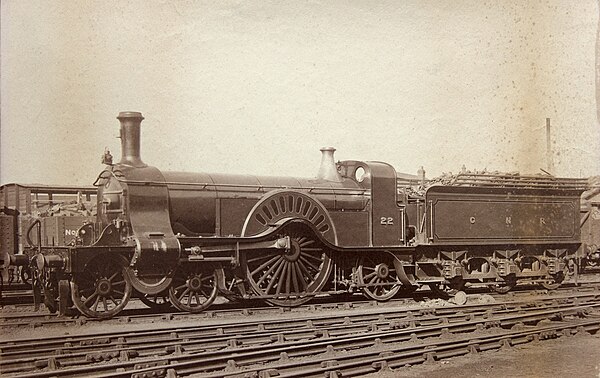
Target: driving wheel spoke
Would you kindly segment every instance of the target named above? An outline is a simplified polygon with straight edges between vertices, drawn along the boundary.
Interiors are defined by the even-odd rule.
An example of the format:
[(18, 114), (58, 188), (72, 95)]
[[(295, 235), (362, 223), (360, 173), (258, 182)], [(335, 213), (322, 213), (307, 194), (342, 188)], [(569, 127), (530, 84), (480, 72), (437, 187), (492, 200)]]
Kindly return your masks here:
[(332, 267), (332, 261), (311, 230), (296, 225), (286, 227), (278, 237), (289, 237), (290, 243), (289, 247), (284, 249), (276, 249), (260, 251), (260, 253), (268, 254), (269, 258), (266, 262), (259, 260), (252, 256), (251, 252), (247, 252), (243, 260), (250, 288), (259, 296), (263, 296), (268, 303), (279, 306), (296, 306), (310, 300), (311, 296), (301, 295), (300, 293), (314, 294), (320, 291), (325, 284)]

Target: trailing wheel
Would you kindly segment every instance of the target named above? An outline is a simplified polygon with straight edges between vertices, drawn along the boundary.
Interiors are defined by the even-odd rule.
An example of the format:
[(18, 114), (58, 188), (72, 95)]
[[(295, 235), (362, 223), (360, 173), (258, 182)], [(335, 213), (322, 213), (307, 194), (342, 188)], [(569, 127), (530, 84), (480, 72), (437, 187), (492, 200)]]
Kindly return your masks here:
[(90, 260), (82, 272), (74, 274), (71, 283), (71, 294), (73, 303), (78, 310), (87, 316), (95, 318), (109, 318), (117, 314), (125, 307), (131, 296), (133, 290), (131, 284), (127, 278), (125, 272), (127, 261), (120, 256), (108, 255), (98, 255)]
[(193, 313), (201, 312), (210, 306), (216, 298), (218, 293), (216, 274), (214, 269), (201, 264), (187, 264), (179, 267), (175, 273), (172, 283), (168, 291), (169, 299), (173, 306), (182, 311)]
[(273, 249), (245, 252), (243, 261), (246, 271), (248, 282), (252, 290), (259, 296), (263, 296), (268, 303), (278, 306), (298, 306), (310, 300), (313, 294), (318, 293), (326, 283), (332, 269), (332, 261), (327, 250), (309, 228), (301, 225), (287, 226), (276, 238), (290, 237), (290, 248), (280, 249)]
[(362, 256), (358, 261), (356, 273), (359, 285), (369, 285), (360, 287), (366, 297), (379, 301), (387, 301), (396, 295), (402, 286), (400, 281), (397, 276), (392, 260), (386, 257), (383, 262), (369, 256)]

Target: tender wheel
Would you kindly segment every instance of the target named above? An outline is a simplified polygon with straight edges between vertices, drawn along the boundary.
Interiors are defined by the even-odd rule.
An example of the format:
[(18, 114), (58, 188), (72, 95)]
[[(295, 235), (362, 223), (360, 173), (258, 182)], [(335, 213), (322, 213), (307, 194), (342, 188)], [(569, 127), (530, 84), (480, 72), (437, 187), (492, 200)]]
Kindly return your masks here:
[(372, 285), (361, 288), (365, 296), (378, 301), (387, 301), (396, 295), (402, 286), (398, 278), (392, 261), (387, 261), (390, 259), (385, 259), (385, 261), (380, 261), (371, 257), (361, 257), (358, 262), (357, 273), (357, 280), (360, 285)]
[(541, 286), (549, 290), (553, 290), (557, 289), (565, 278), (565, 275), (562, 271), (550, 276), (550, 281), (541, 283)]
[(496, 292), (502, 294), (508, 293), (511, 290), (516, 286), (517, 281), (516, 277), (512, 276), (507, 276), (504, 280), (504, 281), (497, 282), (496, 286), (492, 286), (492, 289)]
[(278, 306), (297, 306), (307, 302), (311, 299), (310, 294), (318, 293), (326, 283), (332, 268), (332, 263), (327, 250), (319, 243), (318, 239), (308, 228), (300, 226), (290, 226), (277, 237), (281, 238), (290, 236), (291, 245), (289, 249), (278, 249), (246, 252), (244, 262), (250, 287), (258, 296), (276, 296), (272, 298), (265, 298), (268, 303)]
[(216, 298), (218, 293), (216, 275), (214, 270), (198, 264), (187, 264), (179, 267), (175, 274), (171, 287), (169, 289), (169, 298), (173, 306), (182, 311), (196, 313), (203, 311), (211, 305)]
[(125, 307), (131, 296), (133, 290), (130, 282), (127, 280), (125, 271), (127, 262), (121, 257), (106, 255), (98, 255), (89, 262), (83, 272), (75, 274), (71, 283), (71, 292), (73, 303), (78, 310), (87, 316), (97, 318), (109, 318), (117, 314)]
[(161, 311), (162, 310), (166, 310), (172, 307), (169, 297), (168, 290), (167, 290), (157, 294), (148, 294), (138, 293), (140, 301), (150, 308)]
[(437, 296), (441, 298), (448, 298), (453, 296), (463, 289), (465, 285), (465, 281), (460, 277), (456, 277), (451, 279), (450, 279), (449, 283), (428, 284), (432, 292)]

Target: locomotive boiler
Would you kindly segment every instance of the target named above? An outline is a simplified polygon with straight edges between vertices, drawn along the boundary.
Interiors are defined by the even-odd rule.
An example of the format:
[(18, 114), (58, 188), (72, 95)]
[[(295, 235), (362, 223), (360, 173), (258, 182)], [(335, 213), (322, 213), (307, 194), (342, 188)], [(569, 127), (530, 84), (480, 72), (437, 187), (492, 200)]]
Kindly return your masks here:
[(500, 291), (508, 291), (519, 281), (537, 282), (552, 289), (564, 278), (567, 261), (579, 247), (579, 198), (585, 183), (581, 180), (519, 175), (459, 175), (450, 183), (431, 186), (418, 195), (399, 179), (394, 168), (387, 163), (348, 160), (335, 163), (332, 148), (323, 148), (321, 165), (315, 178), (271, 177), (162, 171), (143, 162), (140, 153), (140, 127), (144, 116), (136, 112), (123, 112), (119, 114), (122, 156), (118, 164), (105, 155), (106, 167), (96, 179), (98, 208), (97, 220), (80, 228), (76, 246), (45, 248), (35, 258), (33, 263), (39, 277), (53, 277), (44, 284), (56, 288), (61, 312), (72, 302), (83, 314), (92, 317), (112, 317), (125, 307), (134, 289), (146, 295), (164, 295), (179, 310), (194, 312), (205, 310), (220, 293), (231, 300), (258, 298), (277, 306), (297, 306), (318, 295), (360, 291), (373, 300), (389, 300), (402, 288), (412, 291), (424, 284), (441, 293), (460, 290), (466, 283), (490, 286)]

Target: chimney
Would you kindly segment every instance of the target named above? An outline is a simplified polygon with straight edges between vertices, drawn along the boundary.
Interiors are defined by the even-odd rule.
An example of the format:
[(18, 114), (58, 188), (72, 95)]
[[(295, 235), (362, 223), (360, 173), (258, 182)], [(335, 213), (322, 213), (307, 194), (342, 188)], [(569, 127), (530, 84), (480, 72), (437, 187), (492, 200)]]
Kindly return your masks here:
[(317, 179), (336, 182), (341, 182), (342, 178), (340, 174), (337, 169), (336, 165), (334, 161), (334, 156), (335, 148), (331, 147), (324, 147), (319, 150), (322, 152), (322, 158), (320, 167), (318, 172)]
[(121, 124), (120, 132), (122, 156), (119, 164), (129, 165), (136, 167), (146, 167), (146, 165), (142, 162), (140, 154), (140, 128), (141, 122), (144, 118), (140, 112), (120, 112), (117, 118)]
[(421, 186), (424, 186), (426, 181), (425, 174), (426, 173), (423, 166), (421, 166), (419, 170), (418, 169), (417, 174), (421, 182), (420, 183)]

